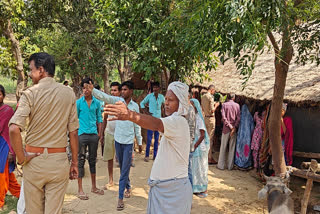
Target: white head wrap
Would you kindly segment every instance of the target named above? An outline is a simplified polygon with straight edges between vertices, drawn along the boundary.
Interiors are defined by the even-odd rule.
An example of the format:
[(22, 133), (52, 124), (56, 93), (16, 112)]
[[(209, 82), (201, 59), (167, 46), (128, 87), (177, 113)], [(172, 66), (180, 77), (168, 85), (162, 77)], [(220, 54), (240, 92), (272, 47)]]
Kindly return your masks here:
[(282, 106), (282, 108), (285, 112), (287, 109), (287, 103), (283, 103)]
[(177, 81), (170, 83), (168, 87), (168, 91), (171, 90), (177, 97), (179, 101), (179, 106), (177, 114), (180, 115), (186, 115), (188, 114), (189, 102), (188, 93), (189, 87), (185, 84), (181, 82)]

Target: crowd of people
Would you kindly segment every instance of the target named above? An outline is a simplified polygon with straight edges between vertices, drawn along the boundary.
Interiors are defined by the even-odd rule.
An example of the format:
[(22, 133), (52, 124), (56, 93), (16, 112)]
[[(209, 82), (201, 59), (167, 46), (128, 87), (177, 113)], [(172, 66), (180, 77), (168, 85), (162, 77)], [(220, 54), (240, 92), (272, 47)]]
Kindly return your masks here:
[[(148, 182), (150, 189), (148, 198), (147, 213), (190, 213), (193, 194), (201, 198), (207, 197), (209, 165), (217, 164), (218, 170), (233, 169), (235, 165), (240, 168), (248, 168), (253, 166), (258, 169), (265, 169), (270, 160), (270, 154), (265, 125), (268, 119), (269, 107), (260, 107), (253, 117), (245, 103), (241, 106), (235, 102), (235, 94), (228, 94), (226, 102), (221, 96), (217, 100), (214, 85), (210, 85), (201, 98), (192, 93), (188, 85), (178, 81), (171, 83), (163, 96), (159, 82), (149, 84), (147, 96), (138, 105), (133, 99), (134, 84), (130, 80), (122, 83), (112, 82), (110, 86), (110, 95), (96, 88), (92, 79), (86, 78), (81, 81), (82, 95), (78, 100), (66, 80), (62, 85), (54, 80), (55, 64), (53, 57), (46, 53), (34, 53), (29, 60), (30, 76), (34, 85), (23, 91), (16, 111), (4, 104), (5, 90), (0, 84), (0, 207), (3, 207), (7, 191), (18, 198), (23, 190), (22, 213), (61, 213), (64, 197), (69, 179), (78, 179), (78, 199), (89, 200), (89, 196), (84, 192), (83, 183), (85, 161), (88, 160), (91, 180), (91, 192), (100, 195), (114, 185), (113, 174), (114, 158), (119, 163), (120, 172), (117, 211), (125, 208), (124, 199), (132, 196), (130, 177), (130, 169), (133, 164), (134, 143), (138, 144), (140, 153), (142, 149), (142, 139), (141, 128), (147, 129), (147, 135), (144, 161), (149, 162), (151, 145), (153, 141), (153, 151), (152, 156), (153, 164)], [(291, 118), (283, 117), (281, 128), (284, 154), (287, 164), (292, 164), (292, 151), (293, 139)], [(102, 146), (103, 161), (107, 161), (109, 178), (102, 190), (98, 188), (96, 182), (96, 169), (97, 153), (99, 142)], [(14, 175), (15, 163), (23, 167), (23, 188), (21, 188)], [(21, 133), (26, 130), (25, 147), (23, 146)], [(66, 150), (69, 144), (71, 157), (69, 162)], [(221, 146), (217, 147), (219, 133), (221, 136)], [(287, 107), (284, 103), (283, 116)]]

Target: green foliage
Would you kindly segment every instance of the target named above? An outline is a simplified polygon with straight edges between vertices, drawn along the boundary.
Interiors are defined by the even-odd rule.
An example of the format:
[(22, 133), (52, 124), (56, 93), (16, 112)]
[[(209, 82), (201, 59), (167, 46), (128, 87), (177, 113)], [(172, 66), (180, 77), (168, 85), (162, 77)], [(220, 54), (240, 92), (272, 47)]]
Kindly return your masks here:
[(0, 84), (5, 88), (6, 94), (8, 94), (15, 93), (16, 87), (16, 82), (18, 81), (14, 80), (11, 80), (13, 79), (8, 76), (4, 76), (0, 75)]
[(11, 75), (13, 79), (16, 78), (16, 69), (15, 71), (16, 62), (12, 53), (11, 48), (11, 44), (9, 40), (3, 35), (9, 20), (12, 23), (13, 27), (18, 28), (24, 27), (25, 25), (25, 21), (21, 19), (22, 13), (22, 11), (24, 7), (24, 1), (22, 0), (3, 0), (1, 1), (0, 2), (0, 12), (1, 16), (0, 23), (0, 74), (7, 75)]
[(5, 198), (5, 200), (4, 211), (0, 212), (3, 214), (7, 214), (11, 212), (12, 211), (17, 211), (17, 206), (18, 198), (15, 197), (10, 195), (7, 195)]
[(231, 58), (235, 61), (238, 70), (248, 79), (254, 67), (257, 56), (263, 52), (266, 46), (270, 48), (268, 41), (268, 35), (273, 33), (282, 35), (286, 32), (288, 40), (283, 41), (276, 39), (282, 51), (277, 56), (280, 61), (284, 61), (284, 58), (289, 48), (291, 42), (298, 51), (300, 55), (296, 58), (297, 62), (303, 64), (308, 61), (316, 61), (319, 65), (319, 26), (320, 4), (318, 0), (296, 1), (291, 0), (283, 1), (260, 0), (256, 1), (248, 0), (216, 0), (206, 1), (196, 0), (192, 1), (184, 0), (180, 0), (175, 15), (181, 19), (176, 24), (184, 23), (179, 35), (180, 40), (186, 39), (192, 54), (201, 53), (209, 54), (215, 52), (222, 63)]
[[(25, 21), (21, 20), (21, 18), (22, 12), (24, 8), (24, 1), (22, 0), (4, 0), (0, 1), (0, 10), (1, 18), (2, 18), (1, 22), (5, 22), (6, 20), (10, 20), (18, 25), (25, 26)], [(2, 26), (5, 23), (1, 23)]]
[(217, 64), (211, 63), (213, 57), (209, 54), (190, 54), (190, 50), (183, 39), (179, 40), (178, 34), (181, 29), (180, 27), (172, 24), (173, 14), (176, 8), (176, 1), (168, 0), (152, 0), (152, 1), (138, 0), (114, 1), (110, 0), (106, 1), (90, 0), (94, 10), (94, 17), (98, 23), (97, 31), (101, 37), (105, 39), (105, 43), (107, 50), (117, 57), (129, 56), (130, 61), (135, 72), (141, 72), (145, 73), (144, 79), (159, 76), (163, 70), (170, 72), (171, 80), (182, 79), (196, 75), (203, 77), (203, 66), (197, 70), (194, 70), (194, 65), (199, 66), (205, 59), (207, 64), (204, 66), (207, 70)]
[(30, 36), (27, 36), (30, 32), (26, 25), (27, 22), (26, 19), (27, 16), (25, 8), (25, 2), (22, 0), (4, 0), (0, 2), (0, 15), (1, 13), (0, 30), (0, 73), (3, 75), (10, 75), (12, 79), (17, 79), (17, 72), (15, 67), (17, 63), (12, 52), (12, 45), (10, 41), (4, 35), (9, 20), (11, 24), (16, 38), (19, 41), (22, 54), (22, 58), (24, 59), (24, 67), (25, 75), (27, 75), (28, 65), (27, 60), (31, 54), (40, 50), (35, 43), (30, 43)]
[(283, 61), (291, 44), (297, 52), (296, 62), (302, 64), (313, 62), (320, 64), (320, 38), (319, 34), (320, 22), (320, 3), (316, 0), (288, 0), (284, 1), (268, 0), (211, 0), (207, 1), (197, 0), (148, 0), (127, 0), (115, 1), (111, 0), (65, 1), (58, 0), (44, 1), (2, 0), (0, 4), (0, 73), (16, 78), (15, 62), (10, 43), (3, 35), (3, 30), (7, 20), (11, 20), (16, 36), (20, 43), (25, 64), (25, 70), (28, 70), (26, 61), (32, 52), (47, 51), (55, 57), (57, 65), (57, 76), (62, 80), (67, 77), (71, 77), (75, 81), (85, 76), (90, 76), (100, 83), (104, 72), (109, 70), (109, 79), (119, 78), (116, 69), (121, 67), (121, 62), (127, 56), (133, 71), (145, 73), (144, 79), (159, 78), (162, 72), (170, 73), (170, 81), (178, 79), (183, 80), (187, 78), (200, 82), (209, 78), (207, 72), (215, 68), (220, 60), (223, 63), (230, 59), (234, 60), (238, 69), (244, 76), (245, 80), (249, 78), (255, 65), (256, 57), (267, 48), (271, 48), (268, 38), (272, 34), (283, 36), (288, 34), (287, 41), (282, 41), (276, 36), (277, 45), (281, 51), (277, 55), (279, 61)]
[(9, 41), (2, 35), (0, 35), (0, 74), (6, 75), (10, 75), (13, 77), (11, 78), (16, 78), (16, 69), (15, 71), (16, 62), (13, 55), (11, 51), (11, 45)]
[(101, 79), (106, 66), (112, 70), (110, 63), (110, 59), (106, 53), (104, 41), (98, 37), (95, 31), (96, 26), (95, 21), (92, 19), (93, 11), (89, 1), (66, 1), (54, 0), (49, 2), (37, 1), (28, 2), (28, 12), (30, 16), (29, 20), (34, 29), (33, 30), (32, 42), (38, 45), (42, 51), (48, 52), (54, 56), (58, 67), (57, 74), (61, 81), (67, 76), (71, 77), (73, 81), (78, 81), (84, 76), (90, 76), (95, 79)]

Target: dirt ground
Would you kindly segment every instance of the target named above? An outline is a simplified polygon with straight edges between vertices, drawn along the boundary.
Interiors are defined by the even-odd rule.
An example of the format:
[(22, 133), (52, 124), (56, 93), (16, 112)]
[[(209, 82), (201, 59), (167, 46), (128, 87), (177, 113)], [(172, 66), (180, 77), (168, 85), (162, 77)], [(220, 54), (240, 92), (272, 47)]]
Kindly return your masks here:
[[(219, 170), (214, 166), (210, 166), (208, 176), (209, 181), (208, 190), (208, 197), (203, 199), (193, 195), (192, 214), (200, 213), (203, 214), (218, 214), (222, 213), (231, 214), (247, 214), (245, 213), (256, 214), (267, 213), (267, 207), (266, 200), (258, 200), (257, 195), (258, 191), (264, 186), (257, 177), (254, 170), (249, 171), (231, 170), (233, 171), (223, 170)], [(91, 181), (89, 175), (89, 171), (88, 164), (86, 164), (85, 173), (85, 177), (83, 181), (85, 191), (90, 198), (86, 201), (82, 201), (77, 198), (77, 181), (71, 181), (68, 187), (63, 209), (63, 213), (69, 214), (74, 213), (84, 214), (107, 213), (120, 213), (116, 210), (118, 191), (119, 168), (115, 166), (114, 171), (115, 186), (110, 189), (105, 191), (105, 195), (99, 196), (90, 192), (91, 188)], [(144, 154), (135, 154), (135, 167), (131, 168), (130, 177), (131, 183), (133, 187), (133, 196), (129, 199), (125, 199), (125, 208), (121, 213), (134, 213), (138, 214), (146, 213), (149, 186), (146, 184), (149, 177), (153, 161), (143, 162)], [(306, 180), (295, 177), (291, 177), (290, 188), (293, 192), (292, 197), (295, 202), (295, 213), (300, 213), (300, 202), (303, 196)], [(107, 162), (103, 162), (100, 151), (97, 165), (97, 185), (102, 188), (106, 183), (108, 178), (107, 169)], [(313, 206), (320, 204), (320, 185), (315, 182), (312, 192), (309, 203), (308, 213), (319, 213), (312, 210)]]
[[(252, 176), (250, 172), (244, 172), (236, 170), (232, 171), (225, 170), (225, 171), (218, 170), (215, 166), (210, 166), (209, 175), (209, 181), (208, 198), (202, 199), (194, 196), (193, 200), (192, 213), (199, 213), (203, 214), (210, 213), (263, 213), (264, 202), (257, 199), (257, 193), (263, 186), (256, 178)], [(91, 182), (89, 173), (88, 164), (86, 164), (85, 175), (83, 182), (85, 191), (89, 196), (89, 200), (85, 201), (81, 201), (76, 197), (77, 193), (77, 181), (71, 181), (68, 187), (63, 209), (63, 213), (95, 214), (96, 213), (120, 213), (116, 210), (118, 190), (119, 169), (117, 166), (114, 170), (115, 175), (114, 177), (116, 185), (109, 190), (105, 191), (105, 195), (99, 196), (90, 192), (91, 188)], [(146, 213), (148, 194), (149, 188), (147, 182), (153, 162), (154, 161), (144, 162), (142, 154), (136, 154), (135, 159), (135, 167), (131, 168), (130, 177), (133, 188), (133, 196), (129, 199), (125, 199), (125, 208), (123, 213)], [(107, 162), (103, 161), (101, 156), (99, 156), (97, 166), (97, 183), (100, 188), (107, 183)]]
[[(246, 214), (244, 213), (256, 214), (267, 213), (266, 200), (259, 201), (257, 197), (257, 193), (264, 185), (258, 180), (254, 170), (248, 171), (243, 171), (235, 170), (231, 171), (225, 170), (219, 170), (214, 166), (210, 166), (208, 176), (209, 181), (208, 190), (208, 197), (203, 199), (193, 196), (192, 213), (211, 214), (229, 213)], [(131, 198), (125, 200), (125, 209), (120, 212), (116, 210), (118, 191), (119, 169), (115, 164), (114, 173), (115, 186), (105, 191), (105, 195), (101, 196), (91, 193), (91, 179), (87, 163), (85, 167), (85, 176), (83, 180), (84, 191), (88, 194), (90, 200), (82, 201), (77, 198), (77, 181), (70, 181), (64, 201), (63, 214), (79, 214), (118, 213), (136, 213), (134, 214), (146, 213), (149, 187), (147, 183), (150, 173), (153, 161), (143, 162), (144, 155), (135, 153), (135, 167), (131, 168), (130, 177), (133, 190), (133, 194)], [(295, 200), (295, 213), (300, 213), (300, 201), (303, 196), (306, 180), (300, 178), (292, 177), (289, 188), (293, 190), (292, 198)], [(108, 176), (107, 169), (107, 163), (102, 160), (101, 152), (99, 146), (97, 168), (97, 185), (101, 188), (106, 184)], [(308, 213), (318, 213), (312, 210), (313, 205), (320, 205), (320, 185), (315, 182), (309, 204)], [(15, 104), (15, 96), (6, 96), (5, 104)], [(21, 182), (21, 177), (17, 179)]]
[(4, 103), (11, 106), (16, 104), (17, 103), (16, 100), (15, 94), (6, 94), (6, 96), (4, 100)]

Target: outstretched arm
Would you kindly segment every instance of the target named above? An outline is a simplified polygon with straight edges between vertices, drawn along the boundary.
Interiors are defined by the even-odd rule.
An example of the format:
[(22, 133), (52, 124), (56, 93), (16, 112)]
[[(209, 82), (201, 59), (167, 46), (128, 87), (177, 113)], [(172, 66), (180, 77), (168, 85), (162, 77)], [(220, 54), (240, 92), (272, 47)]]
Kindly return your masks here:
[(84, 86), (88, 91), (92, 92), (92, 95), (96, 98), (106, 103), (111, 103), (113, 104), (118, 101), (123, 100), (122, 98), (114, 96), (109, 95), (105, 93), (94, 88), (93, 84), (90, 81), (90, 84), (85, 83)]
[(157, 118), (147, 115), (135, 112), (128, 109), (126, 105), (122, 102), (117, 102), (114, 104), (109, 104), (105, 106), (104, 110), (106, 114), (116, 116), (107, 120), (127, 120), (131, 121), (144, 128), (149, 130), (158, 131), (162, 133), (164, 132), (164, 127), (162, 121), (158, 118)]

